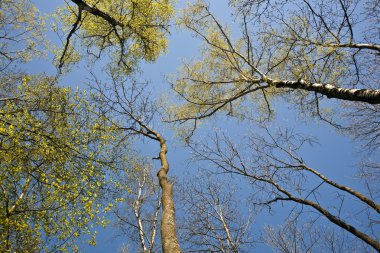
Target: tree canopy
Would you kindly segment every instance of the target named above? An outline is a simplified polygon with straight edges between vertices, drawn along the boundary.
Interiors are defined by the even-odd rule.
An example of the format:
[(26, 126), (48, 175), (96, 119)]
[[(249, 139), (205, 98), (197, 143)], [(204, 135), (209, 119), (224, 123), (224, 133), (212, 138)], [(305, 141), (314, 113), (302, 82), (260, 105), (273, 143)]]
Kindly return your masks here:
[[(271, 101), (281, 95), (302, 109), (303, 113), (329, 119), (331, 118), (323, 112), (324, 97), (348, 101), (359, 101), (371, 104), (378, 104), (380, 97), (378, 83), (378, 56), (379, 52), (378, 39), (375, 35), (378, 28), (375, 3), (362, 1), (231, 1), (231, 5), (236, 8), (235, 20), (240, 29), (236, 31), (215, 16), (206, 2), (198, 1), (185, 9), (179, 23), (203, 41), (199, 58), (190, 63), (186, 63), (176, 77), (171, 80), (173, 89), (186, 102), (180, 106), (174, 106), (172, 120), (177, 121), (202, 119), (222, 110), (239, 116), (245, 114), (238, 112), (245, 100), (251, 104), (242, 107), (250, 110), (249, 114), (256, 114), (261, 111), (262, 118), (269, 118), (273, 111)], [(361, 29), (365, 22), (367, 29)]]
[[(87, 96), (78, 91), (73, 93), (69, 88), (58, 87), (52, 84), (53, 78), (36, 75), (25, 75), (9, 80), (2, 80), (1, 87), (7, 90), (8, 99), (1, 101), (1, 174), (1, 242), (0, 247), (3, 252), (64, 251), (68, 247), (75, 246), (72, 240), (84, 233), (94, 234), (94, 230), (90, 229), (90, 222), (95, 221), (105, 225), (104, 212), (115, 200), (105, 204), (107, 193), (104, 189), (112, 180), (112, 175), (117, 169), (113, 164), (113, 154), (115, 150), (112, 141), (116, 136), (102, 119), (93, 116), (92, 108), (87, 101)], [(107, 134), (99, 130), (108, 129)]]
[[(43, 13), (41, 3), (28, 0), (0, 1), (0, 252), (85, 252), (88, 245), (97, 246), (97, 233), (111, 223), (116, 225), (111, 229), (123, 237), (127, 245), (120, 248), (120, 252), (251, 252), (252, 248), (269, 247), (275, 252), (295, 252), (380, 251), (379, 214), (380, 77), (379, 4), (377, 0), (264, 0), (224, 1), (223, 8), (229, 8), (230, 16), (220, 16), (221, 9), (215, 3), (198, 0), (187, 3), (164, 0), (74, 0), (56, 2), (51, 13)], [(173, 56), (162, 58), (172, 48), (180, 48), (179, 53), (194, 53), (162, 82), (151, 73), (173, 63)], [(356, 149), (355, 157), (339, 157), (339, 151), (347, 153)], [(343, 138), (347, 146), (335, 147), (333, 140)], [(320, 136), (323, 156), (317, 153), (319, 140), (312, 135)], [(193, 52), (191, 48), (197, 42), (200, 47)], [(177, 38), (188, 36), (185, 42)]]

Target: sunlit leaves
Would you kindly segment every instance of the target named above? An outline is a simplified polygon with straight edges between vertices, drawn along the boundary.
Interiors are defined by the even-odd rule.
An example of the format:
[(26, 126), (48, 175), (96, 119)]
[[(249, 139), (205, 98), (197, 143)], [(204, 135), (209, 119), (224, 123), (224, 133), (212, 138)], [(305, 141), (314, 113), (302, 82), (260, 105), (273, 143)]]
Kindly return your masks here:
[[(374, 39), (370, 40), (363, 39), (360, 35), (359, 17), (373, 24), (370, 9), (362, 13), (357, 10), (367, 5), (366, 1), (300, 1), (230, 1), (230, 5), (235, 8), (234, 19), (230, 27), (226, 26), (223, 20), (216, 17), (205, 1), (195, 1), (185, 9), (178, 22), (181, 25), (202, 41), (200, 55), (190, 63), (186, 62), (175, 77), (171, 79), (172, 88), (183, 102), (181, 105), (169, 106), (168, 110), (171, 116), (168, 120), (182, 122), (191, 120), (192, 128), (196, 127), (198, 121), (220, 112), (240, 118), (248, 118), (260, 121), (271, 119), (273, 115), (272, 105), (275, 98), (284, 98), (306, 115), (320, 118), (331, 123), (333, 118), (325, 112), (323, 100), (324, 96), (345, 100), (368, 102), (367, 98), (362, 100), (354, 96), (349, 98), (336, 94), (328, 90), (323, 91), (312, 88), (312, 83), (319, 87), (346, 88), (348, 93), (354, 94), (352, 87), (376, 89), (378, 76), (377, 65), (378, 42)], [(296, 87), (287, 84), (292, 82), (302, 84)], [(369, 93), (376, 93), (376, 90), (368, 90)], [(364, 29), (363, 34), (371, 33)]]
[[(189, 30), (197, 37), (204, 41), (200, 50), (200, 57), (190, 63), (184, 63), (178, 74), (171, 79), (173, 89), (184, 102), (182, 105), (169, 107), (169, 112), (172, 116), (171, 120), (201, 119), (212, 115), (217, 111), (225, 111), (227, 115), (232, 115), (241, 118), (248, 108), (258, 111), (263, 111), (265, 115), (270, 111), (266, 101), (274, 94), (272, 90), (264, 94), (264, 89), (268, 88), (262, 80), (263, 75), (256, 68), (256, 64), (253, 60), (245, 38), (235, 38), (231, 31), (230, 27), (226, 26), (211, 13), (207, 4), (201, 1), (195, 3), (188, 6), (184, 11), (178, 23)], [(245, 104), (251, 99), (260, 102), (255, 105), (249, 105)]]
[[(66, 32), (79, 20), (80, 24), (77, 29), (82, 46), (86, 47), (86, 55), (90, 55), (97, 59), (104, 55), (114, 63), (125, 68), (127, 72), (137, 68), (137, 64), (140, 60), (151, 61), (155, 61), (161, 53), (165, 51), (167, 47), (167, 33), (168, 23), (173, 13), (172, 1), (166, 0), (141, 0), (137, 1), (133, 0), (125, 1), (120, 0), (114, 1), (103, 0), (101, 1), (81, 1), (75, 5), (68, 5), (66, 9), (59, 9), (58, 19), (63, 20)], [(66, 63), (70, 63), (70, 59), (65, 59)], [(82, 5), (87, 6), (82, 9)]]
[(44, 20), (40, 15), (38, 11), (32, 3), (28, 0), (13, 1), (9, 0), (0, 1), (0, 71), (1, 71), (8, 67), (12, 62), (19, 61), (23, 62), (30, 61), (34, 57), (41, 55), (45, 44), (44, 37), (45, 25)]
[[(93, 234), (90, 224), (96, 222), (106, 225), (103, 215), (112, 207), (113, 198), (106, 200), (107, 194), (106, 189), (112, 179), (112, 171), (116, 169), (112, 162), (114, 149), (111, 142), (118, 133), (113, 133), (104, 120), (93, 115), (93, 110), (83, 93), (70, 91), (70, 89), (58, 87), (54, 83), (54, 79), (42, 76), (24, 76), (19, 82), (19, 87), (15, 89), (10, 88), (8, 93), (13, 99), (1, 103), (0, 112), (0, 156), (1, 160), (0, 175), (1, 190), (0, 221), (0, 252), (31, 252), (42, 250), (65, 251), (74, 245), (74, 239), (84, 233)], [(91, 243), (96, 239), (94, 234)], [(6, 85), (2, 82), (2, 88)]]

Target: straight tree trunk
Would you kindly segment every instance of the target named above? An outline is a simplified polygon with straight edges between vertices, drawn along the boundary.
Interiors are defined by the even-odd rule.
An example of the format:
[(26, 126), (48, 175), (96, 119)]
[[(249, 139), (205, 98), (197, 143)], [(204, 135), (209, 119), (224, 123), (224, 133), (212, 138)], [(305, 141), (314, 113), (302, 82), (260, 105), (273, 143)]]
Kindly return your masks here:
[(335, 86), (331, 84), (313, 83), (308, 82), (302, 79), (296, 81), (282, 80), (273, 80), (268, 78), (267, 82), (272, 85), (278, 88), (303, 89), (301, 90), (313, 91), (317, 93), (325, 95), (329, 98), (334, 98), (343, 100), (354, 101), (359, 101), (368, 103), (373, 104), (380, 104), (380, 90), (372, 89), (357, 89), (343, 88)]

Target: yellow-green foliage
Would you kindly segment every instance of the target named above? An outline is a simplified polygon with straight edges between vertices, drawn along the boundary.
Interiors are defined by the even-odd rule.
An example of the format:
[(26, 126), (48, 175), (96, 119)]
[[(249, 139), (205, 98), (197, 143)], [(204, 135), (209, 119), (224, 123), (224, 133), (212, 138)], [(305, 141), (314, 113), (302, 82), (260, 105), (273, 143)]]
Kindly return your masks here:
[[(57, 87), (55, 79), (40, 75), (15, 74), (11, 68), (3, 71), (10, 63), (26, 62), (38, 56), (46, 39), (44, 38), (45, 24), (38, 11), (29, 0), (12, 1), (5, 0), (0, 2), (0, 74), (0, 252), (55, 252), (78, 251), (76, 243), (81, 235), (86, 234), (90, 244), (96, 245), (94, 224), (106, 225), (105, 215), (122, 200), (121, 196), (128, 192), (128, 186), (118, 181), (126, 170), (121, 164), (127, 164), (126, 152), (129, 140), (123, 136), (123, 142), (114, 125), (102, 114), (100, 105), (92, 106), (90, 101), (92, 97), (78, 91), (74, 92), (67, 88)], [(173, 12), (173, 3), (168, 0), (99, 0), (83, 1), (89, 6), (95, 8), (117, 22), (117, 26), (84, 9), (79, 24), (66, 49), (60, 45), (53, 50), (59, 61), (64, 50), (63, 62), (65, 66), (80, 60), (82, 53), (111, 59), (112, 67), (118, 71), (125, 71), (114, 66), (127, 66), (126, 70), (136, 69), (139, 60), (154, 61), (167, 49), (166, 29)], [(78, 9), (74, 2), (68, 1), (66, 7), (58, 9), (53, 17), (61, 23), (51, 25), (53, 31), (58, 32), (64, 46), (68, 35), (77, 19)], [(118, 153), (122, 145), (124, 153)]]
[[(245, 21), (236, 16), (237, 20), (243, 23), (240, 27), (233, 28), (242, 31), (238, 36), (213, 15), (205, 1), (200, 0), (188, 5), (177, 23), (190, 31), (202, 41), (199, 58), (189, 63), (184, 63), (178, 74), (171, 80), (173, 88), (184, 103), (169, 106), (168, 110), (172, 120), (200, 119), (213, 115), (217, 111), (223, 111), (227, 114), (236, 116), (240, 118), (247, 116), (261, 121), (273, 117), (271, 106), (273, 99), (282, 94), (289, 97), (286, 89), (278, 89), (267, 79), (286, 81), (295, 81), (301, 79), (312, 82), (331, 83), (338, 86), (346, 83), (352, 55), (337, 47), (324, 45), (334, 43), (327, 31), (321, 31), (315, 32), (315, 28), (310, 23), (309, 17), (301, 14), (290, 15), (283, 20), (284, 24), (276, 24), (274, 20), (269, 18), (258, 21), (261, 26), (253, 26), (254, 22), (246, 17)], [(297, 105), (301, 108), (311, 100), (310, 91), (293, 92), (292, 102), (297, 99)], [(239, 1), (231, 1), (232, 6), (237, 7)], [(318, 42), (320, 36), (327, 39), (322, 42)]]
[[(174, 90), (186, 100), (183, 104), (168, 107), (169, 112), (174, 119), (185, 119), (193, 117), (202, 117), (211, 113), (216, 109), (227, 111), (228, 114), (234, 114), (234, 116), (238, 116), (245, 110), (243, 104), (249, 98), (253, 96), (244, 96), (233, 101), (233, 105), (225, 102), (237, 96), (248, 89), (252, 89), (260, 85), (254, 81), (258, 78), (258, 74), (254, 72), (246, 59), (247, 53), (243, 39), (233, 39), (229, 27), (223, 26), (223, 23), (216, 23), (208, 12), (207, 5), (201, 1), (190, 5), (183, 11), (183, 15), (177, 23), (193, 31), (205, 41), (200, 50), (201, 53), (200, 58), (190, 63), (185, 63), (179, 71), (179, 75), (175, 76), (172, 81)], [(257, 94), (253, 94), (254, 98), (259, 101), (263, 101), (261, 92), (257, 92)], [(267, 108), (263, 107), (264, 112)]]
[(112, 156), (111, 143), (115, 135), (102, 119), (91, 115), (92, 109), (84, 95), (79, 92), (72, 92), (68, 89), (55, 86), (52, 78), (40, 76), (24, 76), (18, 88), (7, 87), (7, 82), (1, 82), (1, 91), (13, 99), (0, 102), (0, 252), (11, 252), (66, 251), (70, 248), (75, 251), (76, 247), (73, 243), (75, 238), (85, 233), (94, 235), (91, 226), (95, 221), (105, 225), (104, 209), (109, 210), (112, 205), (112, 198), (106, 201), (107, 193), (102, 191), (111, 180), (112, 171), (108, 165), (109, 160)]
[(42, 54), (44, 42), (44, 36), (45, 24), (43, 19), (39, 14), (38, 10), (31, 4), (29, 0), (20, 0), (16, 1), (8, 0), (1, 0), (0, 5), (0, 71), (7, 67), (10, 62), (18, 60), (23, 62), (31, 60), (31, 58)]
[[(305, 16), (291, 16), (286, 21), (289, 26), (282, 26), (275, 28), (266, 27), (265, 31), (260, 39), (265, 43), (267, 47), (271, 49), (271, 57), (265, 57), (265, 64), (271, 67), (276, 66), (269, 74), (272, 78), (279, 79), (296, 80), (300, 78), (313, 82), (330, 83), (346, 83), (346, 80), (342, 80), (349, 69), (350, 55), (337, 47), (327, 47), (322, 45), (335, 42), (329, 37), (331, 36), (328, 32), (324, 31), (315, 32), (314, 27), (311, 27), (310, 22)], [(325, 41), (322, 43), (319, 37), (323, 37)]]
[[(172, 2), (168, 0), (112, 0), (86, 0), (86, 4), (99, 10), (107, 15), (118, 23), (117, 26), (100, 17), (85, 11), (83, 13), (79, 32), (82, 39), (81, 44), (98, 56), (104, 50), (111, 54), (111, 58), (117, 62), (115, 63), (126, 65), (131, 68), (135, 68), (138, 61), (142, 59), (148, 61), (155, 61), (161, 53), (165, 51), (167, 47), (166, 29), (173, 12)], [(77, 5), (71, 5), (64, 9), (59, 9), (57, 17), (62, 20), (66, 27), (65, 29), (66, 33), (76, 21), (78, 13)]]

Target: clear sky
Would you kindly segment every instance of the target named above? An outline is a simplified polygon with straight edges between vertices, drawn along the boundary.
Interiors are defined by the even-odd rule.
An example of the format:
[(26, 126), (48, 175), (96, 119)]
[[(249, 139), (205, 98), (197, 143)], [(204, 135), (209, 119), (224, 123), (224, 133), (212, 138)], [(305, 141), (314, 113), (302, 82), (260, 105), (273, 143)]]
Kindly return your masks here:
[[(303, 154), (305, 159), (312, 167), (317, 168), (322, 172), (341, 183), (347, 183), (355, 188), (360, 186), (354, 176), (354, 172), (360, 158), (359, 145), (346, 136), (340, 134), (329, 126), (320, 122), (303, 120), (298, 119), (298, 111), (290, 109), (290, 105), (280, 101), (276, 106), (277, 118), (271, 125), (279, 127), (290, 126), (304, 133), (316, 136), (320, 144), (305, 148)], [(197, 56), (199, 41), (193, 38), (188, 32), (172, 29), (169, 38), (170, 42), (167, 54), (159, 58), (155, 64), (142, 64), (142, 78), (151, 82), (152, 90), (168, 93), (170, 86), (165, 80), (165, 76), (176, 71), (180, 67), (182, 59), (191, 59)], [(173, 137), (173, 133), (168, 126), (157, 121), (155, 125), (168, 139), (169, 150), (168, 157), (172, 169), (170, 173), (180, 179), (184, 172), (193, 169), (188, 166), (187, 160), (190, 156), (189, 151), (182, 147), (181, 143)], [(100, 228), (96, 247), (81, 245), (82, 252), (104, 253), (115, 252), (123, 243), (128, 244), (127, 238), (114, 237), (116, 233), (111, 225), (106, 231)], [(218, 122), (204, 125), (197, 134), (201, 138), (209, 132), (209, 127), (216, 127), (223, 130), (242, 139), (248, 130), (247, 124), (220, 116)], [(264, 224), (281, 224), (290, 206), (278, 206), (271, 215), (267, 213), (260, 214), (256, 220), (258, 226), (253, 226), (257, 228)], [(232, 20), (226, 0), (211, 1), (212, 10), (224, 21)], [(51, 65), (50, 60), (39, 60), (26, 65), (29, 72), (45, 72), (54, 74), (55, 69)], [(66, 83), (75, 86), (86, 81), (86, 76), (82, 74), (83, 69), (79, 67), (62, 80)], [(63, 5), (63, 0), (33, 0), (39, 9), (50, 14), (57, 5)], [(156, 146), (152, 147), (150, 142), (146, 142), (147, 148), (143, 147), (148, 156), (155, 157), (156, 153), (148, 153), (157, 150)], [(258, 245), (254, 252), (268, 252), (268, 248), (262, 245)], [(241, 188), (244, 193), (248, 194), (249, 187), (242, 184)], [(178, 6), (183, 6), (185, 1), (179, 1)], [(159, 164), (155, 163), (155, 168), (159, 169)], [(354, 209), (356, 203), (350, 202)]]

